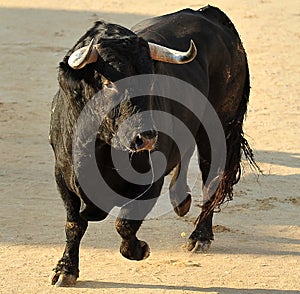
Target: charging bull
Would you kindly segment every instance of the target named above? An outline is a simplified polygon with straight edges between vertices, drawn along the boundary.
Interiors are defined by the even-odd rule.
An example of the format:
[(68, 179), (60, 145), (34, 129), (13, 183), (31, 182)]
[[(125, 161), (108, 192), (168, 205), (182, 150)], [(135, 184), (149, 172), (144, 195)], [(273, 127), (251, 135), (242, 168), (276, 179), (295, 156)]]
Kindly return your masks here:
[[(164, 97), (149, 95), (141, 97), (129, 97), (130, 89), (120, 92), (116, 85), (117, 81), (130, 77), (146, 74), (157, 74), (175, 77), (192, 85), (204, 94), (217, 114), (222, 126), (226, 143), (226, 160), (216, 190), (207, 198), (205, 194), (201, 212), (195, 223), (195, 228), (187, 241), (186, 248), (190, 251), (206, 250), (213, 240), (212, 221), (214, 209), (227, 200), (231, 200), (233, 187), (239, 180), (241, 171), (240, 164), (242, 150), (253, 165), (254, 163), (252, 151), (243, 135), (243, 123), (249, 96), (249, 75), (246, 54), (236, 29), (228, 17), (217, 8), (208, 6), (195, 11), (188, 9), (143, 21), (130, 30), (118, 25), (99, 21), (81, 37), (74, 47), (68, 52), (60, 64), (58, 73), (59, 89), (53, 100), (50, 129), (50, 140), (55, 156), (55, 179), (65, 207), (67, 215), (65, 230), (67, 239), (64, 254), (53, 271), (51, 283), (60, 286), (74, 285), (79, 275), (79, 245), (90, 221), (100, 221), (106, 218), (110, 210), (117, 206), (121, 207), (115, 226), (122, 239), (120, 249), (121, 254), (128, 259), (143, 260), (149, 256), (150, 250), (147, 243), (138, 239), (136, 234), (144, 219), (151, 210), (160, 194), (165, 176), (173, 172), (170, 187), (170, 199), (176, 213), (183, 217), (189, 210), (191, 203), (191, 197), (187, 181), (187, 169), (195, 146), (197, 147), (199, 162), (203, 183), (203, 190), (208, 191), (212, 184), (208, 179), (212, 160), (211, 155), (212, 149), (205, 128), (189, 109), (178, 103)], [(80, 163), (75, 167), (72, 159), (74, 130), (81, 112), (87, 104), (96, 94), (101, 107), (97, 111), (112, 104), (116, 96), (123, 97), (118, 105), (113, 107), (101, 121), (93, 149), (98, 169), (110, 188), (129, 201), (121, 203), (110, 201), (105, 208), (99, 207), (80, 185), (78, 175), (89, 178), (87, 170), (83, 168), (87, 154), (82, 154)], [(150, 169), (150, 152), (157, 151), (163, 153), (166, 160), (165, 172), (150, 185), (131, 183), (121, 177), (114, 165), (111, 154), (112, 149), (125, 157), (130, 157), (131, 163), (135, 170), (144, 174)], [(186, 125), (194, 136), (195, 144), (184, 148), (184, 155), (167, 133), (157, 131), (155, 119), (150, 116), (145, 131), (142, 112), (156, 110), (164, 111), (176, 117)], [(109, 195), (98, 189), (96, 197), (100, 199), (111, 199)], [(136, 119), (130, 122), (120, 131), (118, 127), (134, 115)], [(135, 205), (133, 199), (154, 200)], [(171, 119), (162, 123), (172, 127), (173, 123)], [(118, 144), (114, 139), (117, 132), (119, 137)], [(90, 126), (87, 122), (84, 130), (88, 131)], [(134, 212), (139, 214), (138, 218), (132, 216)], [(182, 101), (189, 98), (187, 94)]]

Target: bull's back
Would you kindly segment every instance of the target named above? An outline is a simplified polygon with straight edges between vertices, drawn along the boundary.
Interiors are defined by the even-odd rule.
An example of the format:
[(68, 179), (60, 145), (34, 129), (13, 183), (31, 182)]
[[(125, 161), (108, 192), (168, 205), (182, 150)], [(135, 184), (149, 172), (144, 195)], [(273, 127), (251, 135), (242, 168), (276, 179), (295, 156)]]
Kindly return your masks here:
[(219, 9), (211, 6), (208, 6), (198, 10), (186, 9), (174, 13), (152, 18), (141, 22), (133, 27), (132, 30), (148, 41), (156, 43), (182, 51), (187, 50), (191, 39), (195, 40), (198, 50), (198, 54), (196, 58), (199, 62), (203, 61), (207, 62), (211, 55), (212, 55), (220, 49), (225, 49), (220, 40), (226, 45), (230, 42), (239, 40), (238, 34), (229, 18)]
[[(155, 69), (156, 73), (174, 76), (191, 84), (198, 88), (210, 101), (216, 109), (220, 109), (227, 95), (235, 96), (238, 98), (226, 110), (232, 108), (234, 112), (238, 105), (241, 98), (247, 74), (247, 65), (246, 56), (236, 29), (226, 14), (217, 8), (208, 6), (198, 10), (186, 9), (170, 14), (149, 19), (142, 22), (133, 27), (133, 31), (148, 41), (183, 51), (187, 50), (191, 39), (193, 39), (197, 47), (198, 53), (194, 61), (188, 64), (182, 65), (167, 64), (160, 62), (155, 62)], [(230, 77), (235, 79), (234, 83), (230, 81)], [(234, 88), (236, 88), (236, 92), (234, 94)]]

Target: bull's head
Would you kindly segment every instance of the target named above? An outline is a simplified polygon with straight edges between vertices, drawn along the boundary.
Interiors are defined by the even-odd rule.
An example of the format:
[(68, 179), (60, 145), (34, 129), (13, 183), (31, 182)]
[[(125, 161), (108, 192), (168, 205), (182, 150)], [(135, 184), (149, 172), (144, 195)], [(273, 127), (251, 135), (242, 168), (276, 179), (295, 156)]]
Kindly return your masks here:
[[(113, 101), (115, 95), (123, 95), (122, 102), (108, 115), (106, 115), (100, 137), (106, 142), (111, 144), (115, 134), (118, 133), (118, 147), (122, 149), (125, 148), (133, 152), (138, 152), (144, 150), (153, 150), (157, 140), (157, 134), (153, 120), (149, 127), (149, 121), (145, 132), (144, 121), (140, 119), (138, 114), (152, 109), (151, 100), (149, 97), (137, 97), (130, 99), (130, 89), (126, 90), (122, 89), (122, 94), (115, 84), (116, 81), (123, 78), (141, 74), (150, 74), (154, 73), (153, 63), (152, 60), (176, 64), (182, 64), (187, 63), (193, 60), (197, 54), (197, 51), (194, 43), (191, 39), (190, 46), (187, 52), (182, 52), (145, 41), (135, 35), (132, 35), (114, 39), (111, 38), (98, 40), (92, 39), (88, 46), (84, 46), (74, 51), (67, 60), (70, 67), (76, 70), (81, 70), (88, 65), (94, 64), (94, 67), (101, 76), (102, 87), (104, 95), (99, 98), (100, 107), (97, 109), (102, 109)], [(125, 121), (132, 116), (136, 117), (128, 123)], [(122, 127), (118, 130), (120, 124)]]
[[(148, 43), (150, 51), (151, 58), (154, 60), (159, 61), (176, 64), (182, 64), (191, 62), (195, 58), (197, 54), (197, 50), (193, 40), (191, 40), (189, 49), (185, 52), (183, 52), (172, 49), (156, 44), (149, 42)], [(97, 62), (99, 56), (99, 45), (94, 45), (94, 40), (93, 38), (89, 45), (81, 48), (75, 51), (70, 57), (68, 61), (69, 65), (74, 69), (79, 69), (83, 68), (86, 64)]]

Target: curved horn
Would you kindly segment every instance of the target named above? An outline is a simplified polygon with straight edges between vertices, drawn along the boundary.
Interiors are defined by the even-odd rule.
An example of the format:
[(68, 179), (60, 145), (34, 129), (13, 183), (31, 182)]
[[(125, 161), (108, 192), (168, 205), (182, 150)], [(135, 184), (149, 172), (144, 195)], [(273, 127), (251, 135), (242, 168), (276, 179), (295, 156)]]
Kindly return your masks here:
[(190, 47), (187, 52), (183, 52), (168, 48), (154, 43), (148, 42), (148, 46), (149, 44), (151, 58), (154, 60), (170, 63), (177, 64), (183, 64), (191, 62), (196, 56), (197, 54), (197, 49), (195, 44), (193, 40), (191, 40), (190, 43)]
[(83, 68), (87, 64), (96, 62), (98, 58), (98, 53), (96, 49), (96, 45), (93, 45), (94, 41), (94, 39), (92, 39), (89, 45), (81, 48), (73, 52), (69, 58), (68, 61), (69, 66), (73, 68), (74, 69), (79, 69)]

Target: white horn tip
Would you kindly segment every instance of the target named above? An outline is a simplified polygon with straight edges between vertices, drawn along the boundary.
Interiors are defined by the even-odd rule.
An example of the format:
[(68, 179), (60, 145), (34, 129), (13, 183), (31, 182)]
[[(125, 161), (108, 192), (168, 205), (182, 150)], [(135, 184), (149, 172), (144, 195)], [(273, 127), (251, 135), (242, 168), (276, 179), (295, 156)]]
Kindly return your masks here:
[(197, 55), (197, 48), (194, 41), (191, 38), (190, 42), (190, 46), (187, 52), (186, 60), (182, 61), (185, 63), (186, 62), (190, 62), (195, 59), (195, 58)]
[(80, 69), (84, 67), (87, 63), (86, 61), (89, 57), (91, 53), (93, 47), (94, 39), (92, 39), (89, 45), (76, 50), (76, 51), (73, 52), (69, 58), (68, 61), (69, 66), (73, 68), (74, 69)]
[(188, 63), (194, 60), (197, 55), (197, 49), (195, 44), (193, 40), (190, 40), (190, 46), (188, 50), (186, 51), (179, 51), (166, 47), (159, 45), (154, 43), (148, 42), (150, 50), (150, 53), (153, 60), (176, 64), (183, 64)]

